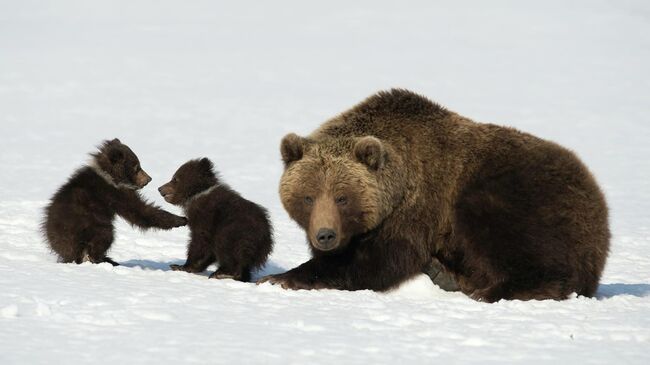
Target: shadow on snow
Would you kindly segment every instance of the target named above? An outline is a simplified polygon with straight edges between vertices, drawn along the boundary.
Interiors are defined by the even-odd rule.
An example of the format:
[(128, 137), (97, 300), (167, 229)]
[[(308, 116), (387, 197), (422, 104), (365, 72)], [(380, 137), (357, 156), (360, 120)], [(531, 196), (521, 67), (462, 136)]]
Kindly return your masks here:
[(650, 284), (633, 284), (616, 283), (612, 284), (600, 284), (596, 296), (599, 299), (604, 299), (623, 295), (627, 295), (639, 297), (644, 297), (650, 295)]
[[(185, 260), (178, 260), (165, 262), (161, 262), (149, 260), (132, 259), (124, 262), (120, 262), (121, 266), (132, 268), (140, 268), (144, 270), (151, 270), (172, 271), (169, 266), (173, 264), (181, 265), (185, 263)], [(255, 281), (264, 276), (286, 272), (288, 270), (281, 267), (269, 260), (260, 270), (252, 272), (252, 281)], [(212, 268), (207, 268), (209, 269), (196, 275), (208, 276), (213, 272)]]

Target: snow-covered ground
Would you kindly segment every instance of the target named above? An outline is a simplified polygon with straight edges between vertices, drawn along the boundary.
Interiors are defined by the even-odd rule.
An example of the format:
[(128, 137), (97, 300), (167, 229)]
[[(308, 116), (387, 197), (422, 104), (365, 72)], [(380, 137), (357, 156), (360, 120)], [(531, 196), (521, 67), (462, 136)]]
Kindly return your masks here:
[[(422, 2), (334, 1), (314, 2), (112, 1), (0, 1), (0, 364), (113, 363), (494, 363), (650, 363), (650, 17), (650, 7), (646, 1)], [(124, 266), (57, 264), (37, 231), (42, 209), (53, 192), (102, 139), (118, 137), (133, 148), (154, 181), (142, 191), (150, 199), (177, 213), (155, 191), (184, 160), (201, 156), (212, 157), (226, 181), (249, 198), (270, 208), (276, 232), (276, 248), (268, 266), (255, 277), (292, 268), (309, 258), (303, 234), (281, 208), (276, 187), (282, 169), (277, 145), (286, 132), (308, 133), (327, 119), (376, 91), (392, 87), (407, 87), (475, 120), (511, 125), (575, 149), (593, 170), (609, 198), (613, 235), (611, 255), (596, 299), (576, 298), (564, 301), (477, 303), (460, 294), (442, 292), (422, 276), (392, 293), (320, 291), (287, 291), (268, 285), (209, 280), (205, 276), (168, 271), (168, 264), (183, 262), (188, 229), (141, 233), (120, 221), (111, 255)]]

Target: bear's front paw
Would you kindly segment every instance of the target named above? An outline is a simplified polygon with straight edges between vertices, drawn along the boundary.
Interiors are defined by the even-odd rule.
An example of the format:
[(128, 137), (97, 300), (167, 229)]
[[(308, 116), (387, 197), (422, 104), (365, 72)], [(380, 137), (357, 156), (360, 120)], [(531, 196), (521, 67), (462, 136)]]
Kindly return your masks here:
[(188, 221), (186, 217), (176, 216), (174, 214), (171, 224), (172, 228), (178, 227), (185, 226), (187, 225)]
[(477, 289), (470, 293), (469, 297), (475, 300), (480, 302), (493, 303), (498, 301), (503, 298), (503, 296), (498, 286), (490, 287), (481, 289)]
[(120, 264), (116, 262), (109, 257), (105, 257), (102, 261), (110, 264), (113, 266), (120, 266)]
[(283, 289), (302, 290), (322, 289), (327, 287), (324, 284), (316, 280), (306, 280), (298, 275), (292, 272), (288, 272), (286, 273), (266, 276), (257, 281), (257, 285), (267, 282), (273, 285), (280, 285)]
[(188, 270), (184, 265), (172, 264), (169, 266), (172, 271), (183, 271), (188, 272)]
[(169, 212), (163, 211), (161, 215), (159, 215), (156, 222), (153, 226), (166, 230), (187, 225), (188, 221), (187, 218), (175, 215)]

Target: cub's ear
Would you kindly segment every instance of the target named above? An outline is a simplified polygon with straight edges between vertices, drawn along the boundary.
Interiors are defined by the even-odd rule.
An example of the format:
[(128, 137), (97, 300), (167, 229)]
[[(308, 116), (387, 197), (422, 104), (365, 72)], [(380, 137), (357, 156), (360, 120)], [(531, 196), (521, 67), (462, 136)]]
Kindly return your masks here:
[(372, 136), (366, 136), (358, 139), (354, 147), (354, 155), (358, 161), (366, 165), (373, 170), (377, 170), (383, 166), (386, 160), (386, 152), (385, 148), (380, 140)]
[(114, 138), (114, 139), (110, 141), (110, 143), (119, 144), (121, 144), (121, 142), (118, 138)]
[(306, 139), (297, 135), (294, 133), (290, 133), (283, 138), (281, 142), (281, 153), (282, 159), (286, 167), (292, 162), (299, 160), (303, 157), (304, 150), (306, 142)]
[(212, 170), (214, 166), (210, 159), (204, 157), (199, 160), (199, 166), (204, 169), (211, 171), (213, 171)]
[(107, 154), (110, 161), (113, 164), (120, 162), (124, 159), (124, 155), (122, 151), (116, 148), (108, 148)]

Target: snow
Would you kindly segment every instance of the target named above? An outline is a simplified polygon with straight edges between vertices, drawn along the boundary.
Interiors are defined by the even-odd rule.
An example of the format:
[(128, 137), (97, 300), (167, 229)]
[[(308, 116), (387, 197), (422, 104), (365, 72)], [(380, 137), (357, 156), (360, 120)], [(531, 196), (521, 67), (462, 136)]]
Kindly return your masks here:
[[(280, 2), (62, 1), (0, 1), (0, 364), (97, 363), (267, 363), (519, 363), (650, 363), (650, 143), (649, 96), (650, 76), (650, 6), (642, 1), (453, 2)], [(590, 166), (604, 189), (611, 207), (612, 251), (596, 298), (574, 298), (564, 301), (477, 303), (460, 294), (441, 291), (422, 275), (393, 292), (286, 291), (269, 285), (210, 280), (206, 276), (169, 271), (168, 264), (184, 262), (187, 228), (143, 233), (120, 221), (111, 255), (124, 266), (57, 264), (37, 232), (42, 210), (51, 194), (103, 139), (118, 137), (133, 148), (154, 181), (142, 191), (151, 200), (179, 214), (155, 192), (185, 160), (201, 156), (212, 157), (225, 180), (248, 198), (270, 208), (277, 240), (271, 261), (256, 277), (290, 269), (309, 258), (304, 236), (283, 210), (276, 191), (281, 171), (278, 143), (286, 132), (309, 133), (322, 122), (378, 90), (405, 86), (475, 120), (513, 126), (572, 148)]]

